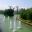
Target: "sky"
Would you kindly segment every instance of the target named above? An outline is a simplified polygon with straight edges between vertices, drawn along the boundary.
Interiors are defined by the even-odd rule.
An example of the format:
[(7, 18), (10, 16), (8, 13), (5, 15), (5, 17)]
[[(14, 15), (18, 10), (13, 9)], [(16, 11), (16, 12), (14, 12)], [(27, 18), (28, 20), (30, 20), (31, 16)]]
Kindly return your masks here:
[(32, 0), (0, 0), (0, 10), (8, 9), (9, 7), (10, 6), (14, 6), (12, 7), (18, 6), (20, 8), (28, 8), (32, 7)]

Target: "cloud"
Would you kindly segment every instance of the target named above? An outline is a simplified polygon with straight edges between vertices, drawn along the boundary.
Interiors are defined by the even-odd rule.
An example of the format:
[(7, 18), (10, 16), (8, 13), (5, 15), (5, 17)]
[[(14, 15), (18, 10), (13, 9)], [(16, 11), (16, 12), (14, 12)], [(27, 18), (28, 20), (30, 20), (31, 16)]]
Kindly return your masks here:
[[(32, 7), (32, 0), (0, 0), (0, 9), (8, 9), (9, 6), (13, 6), (13, 9), (14, 7), (19, 6), (19, 8), (27, 8)], [(15, 8), (15, 9), (16, 9), (17, 8)]]

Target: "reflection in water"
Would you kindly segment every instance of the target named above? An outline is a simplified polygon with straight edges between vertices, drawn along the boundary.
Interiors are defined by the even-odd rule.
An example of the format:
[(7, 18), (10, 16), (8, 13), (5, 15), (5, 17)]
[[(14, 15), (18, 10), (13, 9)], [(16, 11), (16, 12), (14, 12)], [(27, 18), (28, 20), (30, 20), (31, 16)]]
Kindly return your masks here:
[(13, 24), (14, 22), (13, 27), (13, 32), (17, 31), (16, 30), (16, 18), (14, 14), (14, 19)]
[[(0, 15), (0, 22), (1, 24), (0, 24), (0, 28), (3, 30), (3, 32), (15, 32), (17, 30), (20, 31), (20, 29), (19, 28), (23, 28), (23, 29), (21, 29), (23, 31), (24, 30), (29, 32), (29, 31), (32, 31), (32, 27), (29, 26), (29, 25), (26, 25), (26, 24), (22, 23), (20, 21), (16, 20), (17, 15), (14, 15), (13, 17), (9, 17), (10, 16), (6, 17), (4, 15)], [(28, 30), (30, 30), (28, 31)]]
[(0, 15), (0, 31), (1, 32), (1, 31), (4, 32), (4, 15)]
[[(20, 22), (16, 20), (17, 15), (12, 16), (14, 17), (8, 17), (10, 16), (6, 17), (3, 15), (3, 17), (0, 16), (1, 19), (0, 20), (1, 21), (3, 22), (1, 23), (4, 23), (4, 31), (7, 32), (11, 31), (12, 28), (13, 32), (15, 32), (18, 27), (20, 27), (19, 23), (20, 25)], [(3, 27), (3, 24), (2, 25), (1, 27)]]
[[(31, 27), (26, 25), (25, 23), (25, 25), (18, 20), (16, 20), (17, 15), (12, 16), (14, 17), (5, 17), (5, 20), (6, 26), (4, 26), (8, 28), (5, 28), (7, 31), (14, 32), (17, 30), (19, 30), (19, 28), (23, 28), (24, 30), (28, 31), (26, 30), (32, 30), (32, 28)], [(6, 32), (6, 31), (5, 30), (5, 32)], [(21, 29), (21, 30), (22, 30), (22, 29)]]
[(17, 29), (21, 26), (20, 25), (19, 21), (16, 20), (17, 15), (14, 15), (13, 20), (13, 25), (12, 23), (13, 27), (13, 32), (17, 31), (15, 30)]

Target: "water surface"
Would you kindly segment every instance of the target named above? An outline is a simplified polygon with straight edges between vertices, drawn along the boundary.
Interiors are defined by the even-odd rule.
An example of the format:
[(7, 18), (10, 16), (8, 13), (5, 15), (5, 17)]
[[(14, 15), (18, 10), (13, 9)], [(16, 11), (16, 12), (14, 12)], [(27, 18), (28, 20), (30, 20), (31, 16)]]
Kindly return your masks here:
[(32, 27), (21, 22), (22, 21), (16, 20), (17, 15), (12, 16), (14, 17), (8, 17), (10, 16), (6, 17), (4, 15), (0, 15), (0, 28), (5, 32), (16, 32), (14, 31), (19, 32), (32, 32)]

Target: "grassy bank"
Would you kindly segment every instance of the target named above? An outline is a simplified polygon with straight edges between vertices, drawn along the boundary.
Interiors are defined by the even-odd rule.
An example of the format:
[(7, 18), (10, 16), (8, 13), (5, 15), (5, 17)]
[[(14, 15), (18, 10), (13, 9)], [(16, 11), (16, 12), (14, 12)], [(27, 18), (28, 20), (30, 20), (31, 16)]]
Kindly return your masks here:
[(25, 20), (21, 18), (19, 18), (19, 22), (20, 21), (28, 25), (32, 26), (32, 22), (29, 20)]

